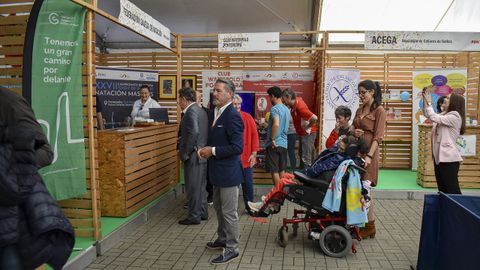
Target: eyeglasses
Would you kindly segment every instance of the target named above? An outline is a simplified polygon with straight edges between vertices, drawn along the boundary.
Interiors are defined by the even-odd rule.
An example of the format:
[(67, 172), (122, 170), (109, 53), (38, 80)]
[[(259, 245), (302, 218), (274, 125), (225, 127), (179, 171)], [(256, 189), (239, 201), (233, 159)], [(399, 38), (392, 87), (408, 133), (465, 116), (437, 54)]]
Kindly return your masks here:
[(358, 92), (357, 95), (363, 96), (372, 91), (366, 90), (362, 90)]

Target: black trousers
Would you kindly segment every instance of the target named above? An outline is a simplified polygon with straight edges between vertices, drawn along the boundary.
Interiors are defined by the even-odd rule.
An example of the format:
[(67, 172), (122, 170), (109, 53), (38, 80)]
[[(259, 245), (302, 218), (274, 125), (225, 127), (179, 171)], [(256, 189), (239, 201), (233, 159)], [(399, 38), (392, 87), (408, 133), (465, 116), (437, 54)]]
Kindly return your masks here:
[(434, 163), (435, 176), (439, 191), (450, 194), (462, 194), (459, 186), (458, 178), (458, 174), (460, 163), (458, 162), (440, 162), (438, 165)]

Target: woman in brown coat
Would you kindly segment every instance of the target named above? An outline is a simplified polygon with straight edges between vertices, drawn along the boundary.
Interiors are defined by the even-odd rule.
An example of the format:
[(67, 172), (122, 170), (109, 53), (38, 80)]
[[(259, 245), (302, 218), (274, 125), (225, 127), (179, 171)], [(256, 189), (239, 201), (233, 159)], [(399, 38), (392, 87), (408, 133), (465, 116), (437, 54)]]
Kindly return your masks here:
[[(362, 103), (361, 107), (357, 110), (353, 122), (354, 135), (357, 137), (362, 138), (370, 145), (370, 149), (365, 158), (365, 167), (366, 171), (361, 178), (364, 180), (370, 180), (372, 187), (376, 186), (378, 178), (379, 162), (379, 146), (381, 143), (384, 135), (386, 119), (386, 113), (384, 109), (381, 105), (381, 89), (379, 83), (369, 80), (365, 80), (359, 83), (358, 88), (361, 103)], [(360, 230), (361, 237), (365, 239), (369, 237), (374, 238), (376, 231), (374, 222), (373, 207), (373, 202), (371, 202), (368, 214), (368, 222), (365, 227)]]

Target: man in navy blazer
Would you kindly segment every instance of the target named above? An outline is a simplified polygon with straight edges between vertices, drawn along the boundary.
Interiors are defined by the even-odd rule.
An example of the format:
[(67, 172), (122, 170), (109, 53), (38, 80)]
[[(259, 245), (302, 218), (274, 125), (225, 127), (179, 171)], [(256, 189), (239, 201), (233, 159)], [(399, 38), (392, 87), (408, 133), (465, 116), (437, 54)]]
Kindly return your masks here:
[(200, 158), (208, 158), (208, 176), (213, 185), (214, 190), (213, 195), (213, 204), (217, 214), (218, 223), (217, 232), (217, 238), (215, 241), (206, 243), (206, 247), (210, 249), (225, 249), (222, 255), (215, 258), (210, 262), (213, 264), (222, 264), (227, 263), (239, 257), (239, 243), (238, 206), (239, 186), (244, 180), (243, 169), (240, 156), (243, 151), (243, 134), (244, 126), (240, 115), (234, 107), (232, 103), (235, 92), (235, 86), (230, 80), (218, 79), (215, 84), (213, 91), (213, 103), (216, 107), (211, 113), (209, 119), (210, 126), (207, 143), (207, 146), (198, 151)]

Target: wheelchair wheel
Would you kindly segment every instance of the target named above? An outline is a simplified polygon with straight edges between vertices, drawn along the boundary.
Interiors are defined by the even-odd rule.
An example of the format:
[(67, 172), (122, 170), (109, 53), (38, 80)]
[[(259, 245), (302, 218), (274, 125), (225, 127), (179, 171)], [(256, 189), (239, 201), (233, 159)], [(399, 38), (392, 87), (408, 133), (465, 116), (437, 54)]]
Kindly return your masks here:
[(279, 229), (278, 234), (278, 242), (279, 246), (284, 247), (286, 247), (288, 243), (288, 236), (287, 227), (283, 226)]
[(338, 258), (342, 258), (346, 256), (350, 250), (352, 245), (352, 239), (350, 234), (344, 227), (337, 225), (331, 225), (321, 232), (319, 240), (319, 244), (321, 249), (325, 255), (332, 257)]

